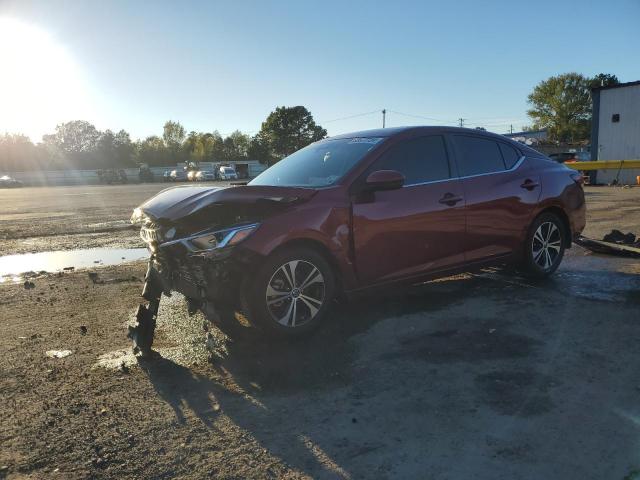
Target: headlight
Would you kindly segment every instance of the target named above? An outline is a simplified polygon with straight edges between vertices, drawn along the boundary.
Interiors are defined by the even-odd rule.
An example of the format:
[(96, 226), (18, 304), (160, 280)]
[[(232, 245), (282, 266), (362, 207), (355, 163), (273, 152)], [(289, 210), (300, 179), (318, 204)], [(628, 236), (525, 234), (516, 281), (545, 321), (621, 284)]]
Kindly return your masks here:
[(133, 213), (130, 220), (132, 224), (142, 223), (144, 219), (144, 213), (139, 207), (134, 209)]
[(244, 240), (258, 228), (259, 224), (252, 224), (219, 231), (199, 234), (189, 237), (165, 243), (162, 246), (179, 242), (183, 243), (190, 251), (195, 253), (200, 252), (204, 252), (222, 248), (238, 244)]
[(205, 235), (200, 237), (196, 237), (189, 240), (189, 242), (194, 246), (196, 250), (208, 250), (216, 248), (218, 244), (218, 240), (215, 233), (211, 233), (213, 234)]

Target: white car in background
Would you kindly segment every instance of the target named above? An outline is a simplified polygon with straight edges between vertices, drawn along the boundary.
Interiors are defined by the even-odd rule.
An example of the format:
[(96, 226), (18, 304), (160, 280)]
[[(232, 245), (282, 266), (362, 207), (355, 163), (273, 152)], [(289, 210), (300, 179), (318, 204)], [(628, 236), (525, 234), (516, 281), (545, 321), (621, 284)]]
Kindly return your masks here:
[(201, 170), (203, 171), (198, 171), (195, 176), (195, 180), (198, 181), (211, 181), (215, 180), (215, 175), (213, 171), (207, 171)]
[(11, 177), (7, 175), (2, 175), (4, 176), (0, 176), (0, 188), (13, 188), (22, 187), (23, 183), (22, 182)]
[(238, 178), (237, 174), (234, 168), (226, 166), (222, 166), (219, 170), (219, 178), (222, 180), (237, 180)]

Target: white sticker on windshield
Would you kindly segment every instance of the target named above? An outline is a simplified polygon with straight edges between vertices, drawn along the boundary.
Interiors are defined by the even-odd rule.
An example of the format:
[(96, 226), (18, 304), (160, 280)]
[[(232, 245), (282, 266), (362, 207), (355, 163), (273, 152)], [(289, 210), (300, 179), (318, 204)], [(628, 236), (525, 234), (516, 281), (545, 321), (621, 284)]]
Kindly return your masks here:
[(383, 139), (380, 137), (356, 137), (351, 139), (349, 143), (358, 143), (375, 144), (381, 141)]

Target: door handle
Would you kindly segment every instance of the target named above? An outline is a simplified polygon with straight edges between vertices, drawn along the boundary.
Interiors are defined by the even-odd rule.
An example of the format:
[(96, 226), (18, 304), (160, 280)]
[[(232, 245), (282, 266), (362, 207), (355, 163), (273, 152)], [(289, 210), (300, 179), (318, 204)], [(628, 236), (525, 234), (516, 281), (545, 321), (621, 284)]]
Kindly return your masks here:
[(539, 182), (535, 182), (529, 179), (527, 179), (521, 184), (521, 188), (522, 188), (526, 189), (530, 191), (539, 186)]
[(455, 195), (451, 193), (446, 193), (439, 201), (439, 203), (448, 205), (449, 206), (455, 206), (455, 204), (463, 200), (463, 198), (459, 196)]

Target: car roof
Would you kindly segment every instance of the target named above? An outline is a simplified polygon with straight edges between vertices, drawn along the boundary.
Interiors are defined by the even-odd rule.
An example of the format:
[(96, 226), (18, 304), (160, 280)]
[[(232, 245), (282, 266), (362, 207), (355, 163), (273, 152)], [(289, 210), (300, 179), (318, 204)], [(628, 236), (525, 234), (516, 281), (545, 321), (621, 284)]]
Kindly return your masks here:
[(399, 127), (394, 127), (368, 130), (346, 133), (330, 137), (327, 139), (357, 138), (384, 137), (384, 138), (411, 132), (412, 133), (441, 133), (445, 132), (452, 133), (463, 133), (490, 136), (510, 143), (514, 143), (508, 137), (483, 130), (465, 128), (448, 126), (403, 126)]
[(447, 126), (404, 126), (400, 127), (392, 127), (388, 128), (367, 130), (341, 134), (325, 139), (326, 140), (353, 138), (366, 138), (373, 137), (390, 138), (399, 135), (410, 133), (416, 134), (423, 133), (436, 133), (440, 134), (445, 133), (478, 135), (491, 138), (507, 143), (530, 156), (535, 157), (545, 157), (543, 154), (522, 143), (516, 141), (506, 136), (484, 130)]

